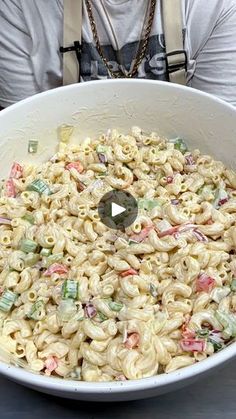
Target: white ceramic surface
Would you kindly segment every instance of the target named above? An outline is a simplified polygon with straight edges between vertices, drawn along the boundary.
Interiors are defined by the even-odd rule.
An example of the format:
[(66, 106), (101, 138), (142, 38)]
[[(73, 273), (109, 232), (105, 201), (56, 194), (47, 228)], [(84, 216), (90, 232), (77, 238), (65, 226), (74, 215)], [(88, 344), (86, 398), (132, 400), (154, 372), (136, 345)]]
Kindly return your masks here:
[[(117, 128), (126, 133), (133, 125), (140, 126), (145, 131), (155, 131), (170, 138), (180, 136), (186, 139), (190, 148), (197, 148), (223, 161), (227, 166), (235, 169), (236, 155), (236, 109), (216, 98), (192, 89), (166, 83), (141, 80), (117, 80), (109, 81), (92, 82), (60, 88), (35, 96), (10, 107), (0, 113), (0, 174), (2, 178), (8, 174), (12, 161), (25, 162), (43, 161), (55, 154), (57, 141), (57, 127), (64, 123), (76, 126), (72, 140), (76, 142), (87, 136), (95, 136), (111, 128)], [(221, 366), (236, 355), (236, 342), (222, 351), (199, 363), (172, 373), (135, 381), (104, 383), (92, 383), (78, 382), (34, 375), (21, 369), (0, 363), (0, 373), (24, 385), (46, 393), (81, 400), (94, 400), (101, 401), (128, 400), (149, 397), (171, 391), (187, 384)], [(38, 139), (40, 143), (40, 152), (36, 157), (27, 155), (28, 139)]]

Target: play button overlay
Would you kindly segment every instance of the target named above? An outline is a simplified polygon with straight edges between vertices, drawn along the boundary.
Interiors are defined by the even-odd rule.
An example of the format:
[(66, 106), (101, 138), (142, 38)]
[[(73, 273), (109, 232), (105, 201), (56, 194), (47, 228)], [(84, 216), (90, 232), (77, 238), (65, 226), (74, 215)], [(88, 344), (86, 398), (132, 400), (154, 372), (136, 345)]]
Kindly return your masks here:
[(138, 207), (137, 202), (133, 196), (130, 193), (118, 190), (112, 190), (104, 195), (100, 201), (98, 208), (98, 212), (101, 220), (108, 228), (119, 230), (123, 230), (128, 227), (134, 222), (137, 217), (138, 213)]
[(111, 213), (112, 217), (114, 217), (121, 214), (126, 211), (126, 208), (119, 206), (121, 205), (117, 205), (117, 204), (112, 202), (111, 207)]

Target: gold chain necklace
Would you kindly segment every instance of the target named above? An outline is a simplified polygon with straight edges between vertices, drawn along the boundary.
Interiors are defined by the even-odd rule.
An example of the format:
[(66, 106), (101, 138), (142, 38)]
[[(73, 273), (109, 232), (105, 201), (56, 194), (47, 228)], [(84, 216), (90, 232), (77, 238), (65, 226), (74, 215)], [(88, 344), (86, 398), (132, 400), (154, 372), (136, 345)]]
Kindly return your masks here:
[(151, 0), (150, 9), (149, 15), (144, 33), (144, 38), (140, 40), (138, 51), (134, 61), (134, 65), (132, 67), (129, 72), (124, 71), (120, 65), (120, 70), (116, 72), (112, 70), (110, 65), (104, 54), (98, 35), (97, 28), (94, 18), (92, 7), (90, 0), (85, 0), (88, 15), (93, 36), (97, 50), (101, 58), (111, 77), (116, 78), (121, 78), (123, 77), (130, 78), (134, 77), (137, 73), (139, 67), (145, 55), (151, 31), (155, 13), (156, 5), (156, 0)]

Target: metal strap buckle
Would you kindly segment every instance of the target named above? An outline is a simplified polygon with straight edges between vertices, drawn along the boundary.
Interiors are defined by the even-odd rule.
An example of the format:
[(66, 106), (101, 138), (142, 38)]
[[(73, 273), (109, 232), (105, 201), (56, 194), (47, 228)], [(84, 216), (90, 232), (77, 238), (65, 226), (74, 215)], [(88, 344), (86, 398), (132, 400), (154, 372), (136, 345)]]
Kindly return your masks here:
[[(175, 72), (179, 70), (185, 69), (186, 72), (187, 70), (187, 54), (185, 50), (176, 50), (166, 54), (165, 59), (166, 57), (166, 65), (168, 74), (174, 73)], [(181, 55), (181, 53), (184, 57), (184, 59), (172, 64), (170, 63), (169, 62), (168, 58), (177, 55)]]

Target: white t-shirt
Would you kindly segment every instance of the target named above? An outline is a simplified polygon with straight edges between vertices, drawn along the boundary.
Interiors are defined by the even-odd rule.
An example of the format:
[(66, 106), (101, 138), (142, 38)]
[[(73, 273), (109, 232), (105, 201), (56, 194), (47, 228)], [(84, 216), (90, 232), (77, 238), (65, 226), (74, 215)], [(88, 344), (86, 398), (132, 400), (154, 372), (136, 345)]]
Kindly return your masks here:
[[(62, 44), (63, 32), (63, 0), (0, 0), (0, 106), (5, 107), (33, 94), (59, 86), (62, 82), (62, 57), (59, 49)], [(216, 95), (236, 105), (236, 0), (182, 0), (183, 26), (183, 33), (188, 59), (188, 84), (193, 87)], [(91, 0), (99, 36), (105, 55), (115, 70), (117, 66), (117, 48), (123, 63), (128, 70), (136, 53), (148, 4), (148, 0)], [(162, 20), (159, 0), (158, 0), (151, 34), (147, 50), (138, 72), (137, 77), (161, 80), (166, 80), (165, 51)], [(107, 71), (95, 47), (86, 10), (84, 3), (83, 12), (83, 34), (81, 68), (81, 81), (108, 78)], [(113, 27), (118, 41), (118, 46), (113, 35), (108, 17)], [(107, 11), (107, 15), (102, 6), (102, 1)]]

